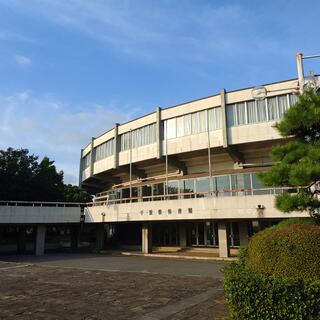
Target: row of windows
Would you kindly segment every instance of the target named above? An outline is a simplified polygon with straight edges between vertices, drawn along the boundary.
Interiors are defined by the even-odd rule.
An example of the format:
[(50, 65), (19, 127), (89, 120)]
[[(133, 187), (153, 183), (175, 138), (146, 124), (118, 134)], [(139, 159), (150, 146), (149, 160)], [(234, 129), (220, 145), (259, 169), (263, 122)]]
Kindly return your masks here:
[(127, 150), (131, 148), (136, 148), (141, 146), (150, 144), (156, 142), (156, 124), (154, 123), (125, 133), (120, 136), (121, 151)]
[[(165, 195), (166, 193), (170, 195), (170, 199), (186, 198), (195, 197), (190, 193), (200, 193), (195, 196), (198, 197), (206, 197), (210, 194), (204, 194), (210, 191), (218, 191), (218, 196), (254, 195), (270, 194), (270, 190), (264, 188), (258, 179), (255, 173), (243, 173), (239, 174), (235, 174), (212, 177), (211, 179), (208, 177), (175, 181), (169, 181), (168, 186), (166, 191), (166, 183), (164, 182), (142, 186), (136, 187), (132, 187), (132, 197), (147, 197), (143, 200), (146, 201), (151, 200), (151, 197), (157, 197), (153, 200), (161, 200), (161, 196)], [(108, 192), (110, 199), (121, 199), (130, 198), (130, 188), (125, 188), (123, 189), (113, 190)]]
[[(270, 121), (280, 119), (287, 110), (297, 101), (297, 97), (292, 94), (287, 94), (268, 98), (260, 101), (249, 101), (227, 105), (227, 121), (228, 127), (253, 123)], [(216, 130), (221, 128), (221, 107), (217, 107), (169, 119), (164, 121), (164, 139), (170, 139), (199, 133), (203, 132)], [(120, 150), (122, 151), (150, 144), (156, 142), (156, 124), (154, 123), (125, 133), (120, 136)], [(114, 153), (114, 138), (96, 147), (94, 159), (97, 161), (106, 158)], [(90, 166), (90, 153), (83, 160), (83, 168)]]
[(114, 139), (111, 139), (107, 141), (100, 145), (95, 148), (95, 161), (98, 161), (114, 154)]
[(84, 157), (82, 159), (82, 166), (83, 170), (84, 170), (90, 166), (91, 160), (91, 153), (89, 153)]
[(283, 95), (272, 97), (270, 97), (260, 101), (247, 101), (245, 102), (227, 105), (227, 119), (228, 127), (247, 124), (253, 123), (270, 121), (280, 119), (289, 108), (297, 101), (297, 97), (292, 94)]
[(218, 108), (214, 108), (185, 115), (178, 117), (172, 118), (164, 121), (164, 138), (167, 139), (175, 138), (203, 132), (216, 130), (221, 128), (221, 107), (216, 107)]

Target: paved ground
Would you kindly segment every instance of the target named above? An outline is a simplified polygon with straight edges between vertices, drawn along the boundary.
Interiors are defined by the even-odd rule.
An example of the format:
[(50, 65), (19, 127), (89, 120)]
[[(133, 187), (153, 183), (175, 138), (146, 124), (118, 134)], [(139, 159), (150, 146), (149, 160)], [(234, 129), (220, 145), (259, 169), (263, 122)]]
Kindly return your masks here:
[(129, 257), (119, 255), (83, 253), (77, 254), (66, 253), (64, 254), (49, 254), (39, 257), (33, 255), (0, 257), (0, 260), (16, 262), (31, 263), (35, 263), (43, 265), (48, 265), (64, 267), (72, 267), (99, 270), (129, 272), (144, 272), (179, 275), (190, 275), (212, 277), (222, 279), (223, 276), (220, 270), (224, 264), (223, 262), (199, 261), (191, 261), (170, 259), (143, 257), (139, 257), (135, 256)]
[(159, 319), (223, 319), (226, 315), (226, 310), (223, 302), (222, 275), (219, 270), (224, 265), (220, 262), (186, 261), (139, 257), (127, 257), (90, 254), (50, 254), (43, 257), (26, 256), (18, 257), (2, 257), (0, 264), (0, 319), (142, 319), (146, 320)]

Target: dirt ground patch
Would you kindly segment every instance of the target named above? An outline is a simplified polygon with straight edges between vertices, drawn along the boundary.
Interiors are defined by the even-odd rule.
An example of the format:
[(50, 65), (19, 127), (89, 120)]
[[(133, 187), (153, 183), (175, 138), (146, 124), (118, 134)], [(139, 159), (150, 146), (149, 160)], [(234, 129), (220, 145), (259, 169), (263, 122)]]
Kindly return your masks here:
[[(227, 312), (223, 302), (222, 280), (207, 277), (185, 276), (179, 276), (138, 272), (116, 272), (89, 270), (38, 265), (0, 262), (0, 319), (95, 319), (142, 319), (155, 312), (157, 316), (153, 319), (223, 319)], [(190, 305), (183, 306), (184, 301), (189, 301)]]

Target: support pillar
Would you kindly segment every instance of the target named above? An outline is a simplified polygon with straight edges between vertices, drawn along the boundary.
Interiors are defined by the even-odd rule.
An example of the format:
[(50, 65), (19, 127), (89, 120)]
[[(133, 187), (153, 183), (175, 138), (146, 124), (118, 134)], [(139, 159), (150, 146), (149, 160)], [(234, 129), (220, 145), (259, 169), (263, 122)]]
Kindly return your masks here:
[(183, 248), (187, 247), (187, 232), (186, 223), (183, 222), (179, 224), (179, 242), (180, 242), (179, 244), (181, 248)]
[(98, 252), (104, 249), (105, 236), (104, 229), (104, 223), (98, 223), (96, 227), (96, 241), (95, 246), (96, 244), (96, 249)]
[(249, 241), (248, 228), (248, 222), (246, 221), (240, 221), (238, 224), (239, 228), (239, 232), (240, 246), (247, 246)]
[(222, 221), (218, 223), (218, 228), (219, 248), (219, 257), (225, 258), (230, 256), (229, 236), (228, 228), (228, 224), (226, 221)]
[(44, 225), (38, 225), (36, 226), (36, 230), (35, 249), (35, 254), (38, 256), (43, 255), (45, 250), (45, 240), (46, 226)]
[(26, 227), (24, 226), (19, 226), (18, 234), (18, 238), (17, 249), (18, 253), (22, 253), (26, 251)]
[(73, 226), (71, 226), (70, 231), (70, 242), (71, 248), (75, 249), (78, 248), (79, 236), (80, 227), (77, 225)]
[(151, 253), (152, 253), (152, 224), (149, 222), (145, 223), (143, 223), (142, 228), (142, 253), (146, 254)]

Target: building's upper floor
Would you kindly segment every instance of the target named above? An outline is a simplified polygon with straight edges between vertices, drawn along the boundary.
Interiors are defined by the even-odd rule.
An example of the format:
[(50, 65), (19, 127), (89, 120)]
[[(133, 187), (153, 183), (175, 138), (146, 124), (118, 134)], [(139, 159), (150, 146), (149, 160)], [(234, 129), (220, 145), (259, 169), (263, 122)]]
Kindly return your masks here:
[(254, 100), (252, 96), (252, 88), (249, 88), (227, 92), (223, 89), (219, 94), (163, 109), (158, 107), (154, 112), (123, 124), (116, 124), (115, 127), (95, 138), (81, 151), (80, 174), (80, 183), (94, 176), (126, 165), (152, 159), (159, 159), (164, 156), (170, 155), (177, 155), (203, 149), (226, 148), (232, 148), (243, 144), (275, 140), (281, 138), (273, 126), (297, 99), (297, 95), (293, 94), (293, 89), (297, 87), (297, 79), (264, 85), (267, 91), (267, 97), (262, 100)]

